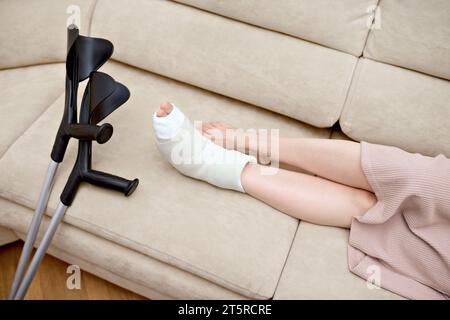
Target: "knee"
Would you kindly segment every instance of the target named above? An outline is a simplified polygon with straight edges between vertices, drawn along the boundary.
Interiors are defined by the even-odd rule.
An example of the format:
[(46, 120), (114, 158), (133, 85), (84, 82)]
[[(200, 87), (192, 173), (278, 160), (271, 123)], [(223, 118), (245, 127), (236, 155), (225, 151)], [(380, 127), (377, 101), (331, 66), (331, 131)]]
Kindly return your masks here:
[(376, 196), (372, 193), (368, 191), (359, 189), (355, 189), (355, 194), (354, 198), (355, 210), (354, 216), (360, 216), (364, 214), (371, 208), (375, 205), (377, 201)]

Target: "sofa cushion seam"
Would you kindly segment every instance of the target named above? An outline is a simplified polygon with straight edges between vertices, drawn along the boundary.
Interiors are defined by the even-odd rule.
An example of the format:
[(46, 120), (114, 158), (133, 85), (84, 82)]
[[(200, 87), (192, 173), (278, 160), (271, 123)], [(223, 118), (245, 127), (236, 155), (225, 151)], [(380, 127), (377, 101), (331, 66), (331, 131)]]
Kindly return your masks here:
[(354, 75), (352, 79), (352, 82), (350, 86), (346, 101), (343, 108), (341, 116), (341, 120), (345, 119), (344, 123), (341, 126), (343, 130), (342, 131), (350, 136), (351, 128), (351, 123), (354, 116), (354, 112), (352, 112), (352, 107), (353, 103), (356, 98), (361, 76), (365, 68), (365, 63), (366, 63), (364, 58), (359, 58), (356, 65)]
[(272, 298), (275, 297), (275, 296), (278, 291), (278, 290), (282, 276), (283, 276), (285, 269), (288, 263), (289, 259), (291, 255), (292, 250), (299, 231), (300, 225), (302, 223), (300, 219), (297, 224), (297, 227), (292, 239), (289, 249), (287, 253), (286, 258), (284, 262), (283, 266), (281, 270), (280, 275), (276, 284), (273, 296)]
[(87, 34), (90, 36), (91, 36), (93, 20), (94, 20), (94, 17), (99, 0), (94, 0), (93, 8), (92, 11), (91, 16), (89, 21), (89, 25)]
[(354, 78), (357, 71), (358, 64), (359, 60), (359, 58), (355, 58), (354, 64), (352, 69), (348, 76), (347, 80), (344, 84), (342, 91), (343, 100), (342, 105), (340, 109), (339, 114), (335, 122), (339, 121), (344, 112), (344, 110), (346, 106), (347, 100), (351, 92), (352, 83)]
[[(364, 57), (366, 57), (366, 51), (367, 45), (369, 41), (371, 34), (373, 34), (373, 30), (371, 27), (367, 33), (366, 38), (363, 45), (361, 53), (359, 57), (359, 58)], [(377, 4), (375, 6), (375, 10), (381, 9), (380, 8), (380, 4), (382, 0), (377, 0)], [(375, 21), (376, 17), (376, 10), (375, 13), (374, 17), (372, 21), (372, 25)]]

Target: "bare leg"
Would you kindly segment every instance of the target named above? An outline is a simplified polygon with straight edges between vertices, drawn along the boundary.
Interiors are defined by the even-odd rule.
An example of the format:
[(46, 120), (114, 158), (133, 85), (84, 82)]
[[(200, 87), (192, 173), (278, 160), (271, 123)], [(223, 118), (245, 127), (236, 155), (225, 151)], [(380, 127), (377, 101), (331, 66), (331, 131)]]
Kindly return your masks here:
[(360, 143), (342, 140), (322, 139), (290, 138), (280, 138), (279, 152), (280, 162), (288, 164), (308, 171), (330, 180), (343, 184), (373, 192), (373, 191), (364, 174), (361, 165), (361, 150)]
[[(224, 167), (219, 162), (213, 167), (205, 168), (210, 165), (206, 163), (198, 164), (186, 164), (171, 162), (174, 167), (184, 174), (226, 188), (244, 192), (291, 216), (317, 224), (349, 228), (353, 217), (364, 214), (376, 201), (374, 194), (366, 190), (352, 187), (325, 179), (304, 174), (298, 172), (279, 169), (275, 174), (265, 175), (267, 167), (251, 163), (252, 158), (237, 152), (231, 151), (215, 146), (210, 142), (203, 138), (202, 146), (207, 146), (211, 152), (226, 153), (232, 161), (237, 161)], [(174, 110), (170, 104), (162, 104), (152, 119), (155, 134), (160, 135), (160, 139), (164, 139), (166, 131), (177, 129), (175, 125), (183, 125), (184, 121), (179, 123), (179, 118), (184, 116), (179, 109)], [(292, 142), (304, 141), (306, 145), (294, 144), (298, 149), (293, 152), (292, 158), (283, 156), (288, 163), (303, 165), (301, 161), (309, 162), (301, 158), (294, 158), (297, 152), (306, 152), (301, 148), (308, 148), (308, 139), (297, 139)], [(162, 154), (170, 161), (171, 153), (169, 149), (163, 149), (163, 146), (169, 148), (171, 144), (158, 145)], [(227, 173), (226, 177), (235, 177), (238, 183), (237, 188), (235, 181), (229, 181), (212, 173)], [(284, 140), (281, 150), (292, 147), (290, 140)], [(321, 152), (320, 148), (316, 150), (310, 146), (309, 152), (316, 151)], [(164, 120), (157, 118), (165, 117), (172, 114), (173, 116)], [(293, 150), (284, 150), (284, 154), (288, 155)], [(318, 142), (312, 146), (321, 145), (321, 140), (314, 140)], [(336, 152), (333, 149), (324, 152)], [(212, 168), (216, 168), (211, 172), (207, 170)], [(189, 139), (182, 142), (188, 144)], [(210, 176), (201, 175), (205, 173)]]
[[(356, 142), (342, 140), (299, 138), (285, 138), (281, 137), (279, 140), (279, 150), (278, 159), (282, 163), (306, 170), (322, 177), (339, 183), (373, 192), (363, 172), (360, 161), (361, 155), (360, 144)], [(251, 136), (240, 133), (234, 128), (228, 124), (217, 122), (204, 124), (202, 129), (205, 135), (212, 139), (215, 142), (225, 147), (232, 146), (240, 152), (262, 155), (266, 157), (274, 157), (270, 154), (271, 146), (271, 140), (264, 143), (260, 143)], [(226, 141), (231, 139), (235, 141), (231, 144)]]
[(280, 169), (276, 175), (261, 175), (261, 166), (256, 164), (248, 164), (242, 173), (241, 178), (242, 185), (248, 194), (285, 213), (296, 218), (317, 224), (340, 227), (349, 228), (353, 217), (358, 216), (363, 214), (376, 203), (376, 197), (370, 192), (333, 182), (322, 178), (287, 170)]

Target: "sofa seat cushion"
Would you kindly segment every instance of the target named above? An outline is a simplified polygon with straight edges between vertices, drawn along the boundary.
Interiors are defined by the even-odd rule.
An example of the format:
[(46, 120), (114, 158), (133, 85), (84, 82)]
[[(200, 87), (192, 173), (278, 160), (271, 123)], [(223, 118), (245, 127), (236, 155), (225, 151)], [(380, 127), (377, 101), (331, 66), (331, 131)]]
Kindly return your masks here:
[[(192, 273), (245, 296), (257, 298), (270, 298), (273, 294), (297, 227), (298, 221), (242, 193), (222, 190), (202, 182), (185, 177), (172, 168), (161, 156), (155, 147), (151, 119), (152, 112), (162, 101), (173, 101), (183, 109), (192, 120), (223, 120), (242, 127), (259, 128), (279, 128), (282, 134), (328, 138), (329, 130), (313, 128), (282, 116), (136, 69), (110, 61), (102, 70), (128, 86), (132, 94), (127, 104), (106, 119), (114, 125), (114, 135), (107, 144), (93, 146), (93, 168), (130, 178), (139, 177), (141, 185), (129, 199), (121, 194), (89, 185), (83, 185), (65, 218), (66, 222), (86, 231), (174, 266)], [(64, 100), (62, 95), (22, 136), (0, 160), (0, 196), (29, 208), (34, 208), (45, 173), (54, 136), (60, 120)], [(76, 156), (76, 142), (72, 141), (57, 175), (47, 213), (52, 214), (59, 200), (59, 194), (69, 174)]]
[(0, 227), (0, 246), (16, 241), (18, 238), (16, 234), (10, 229), (4, 227)]
[(229, 19), (194, 8), (169, 1), (156, 1), (136, 0), (132, 2), (121, 0), (99, 0), (92, 20), (91, 35), (110, 39), (115, 45), (114, 59), (159, 74), (283, 114), (318, 127), (331, 127), (339, 118), (347, 93), (356, 61), (354, 56), (320, 46), (312, 43)]
[(175, 1), (193, 6), (228, 17), (272, 30), (281, 32), (345, 52), (357, 56), (361, 55), (369, 30), (368, 26), (373, 18), (372, 11), (377, 4), (378, 0), (348, 0), (344, 1), (326, 0), (317, 0), (313, 1), (307, 0), (234, 0), (230, 1), (216, 0), (175, 0)]
[(62, 64), (50, 64), (44, 65), (2, 70), (0, 71), (0, 158), (8, 148), (61, 94), (64, 89), (64, 68)]
[[(29, 65), (58, 62), (64, 62), (66, 58), (67, 36), (66, 25), (76, 22), (81, 28), (80, 34), (88, 34), (90, 21), (96, 0), (1, 0), (0, 5), (0, 69)], [(73, 19), (79, 14), (79, 20)]]
[(360, 141), (364, 140), (369, 142), (396, 146), (410, 152), (417, 152), (426, 155), (435, 156), (441, 153), (450, 158), (450, 145), (449, 141), (450, 129), (448, 122), (450, 115), (450, 82), (416, 72), (366, 59), (361, 59), (358, 64), (346, 104), (340, 122), (343, 132), (353, 139)]
[(401, 297), (391, 292), (368, 285), (365, 280), (351, 273), (348, 268), (347, 253), (349, 231), (344, 229), (314, 225), (301, 221), (292, 248), (275, 294), (274, 299), (329, 299), (401, 299)]
[[(67, 223), (63, 222), (59, 227), (48, 252), (70, 264), (76, 264), (84, 271), (92, 273), (118, 285), (152, 299), (170, 298), (181, 299), (241, 299), (245, 297), (193, 274), (150, 257), (146, 255), (90, 233)], [(33, 210), (9, 201), (0, 198), (0, 225), (13, 229), (23, 240), (32, 218)], [(44, 217), (37, 244), (49, 223), (50, 217)]]
[(450, 80), (450, 0), (397, 0), (395, 1), (380, 1), (380, 28), (371, 31), (364, 52), (364, 56), (379, 61), (414, 70)]

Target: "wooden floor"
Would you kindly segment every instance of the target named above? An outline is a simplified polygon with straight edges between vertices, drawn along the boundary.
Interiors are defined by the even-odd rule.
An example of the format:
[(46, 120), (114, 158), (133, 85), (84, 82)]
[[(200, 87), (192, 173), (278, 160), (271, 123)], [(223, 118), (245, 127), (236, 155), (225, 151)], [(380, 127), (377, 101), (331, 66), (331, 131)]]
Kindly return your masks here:
[[(66, 273), (68, 264), (51, 256), (46, 255), (33, 282), (25, 299), (126, 299), (145, 299), (138, 295), (81, 270), (81, 288), (70, 290), (66, 287), (66, 282), (70, 274)], [(12, 281), (23, 243), (21, 240), (13, 243), (0, 247), (0, 299), (6, 299)]]

